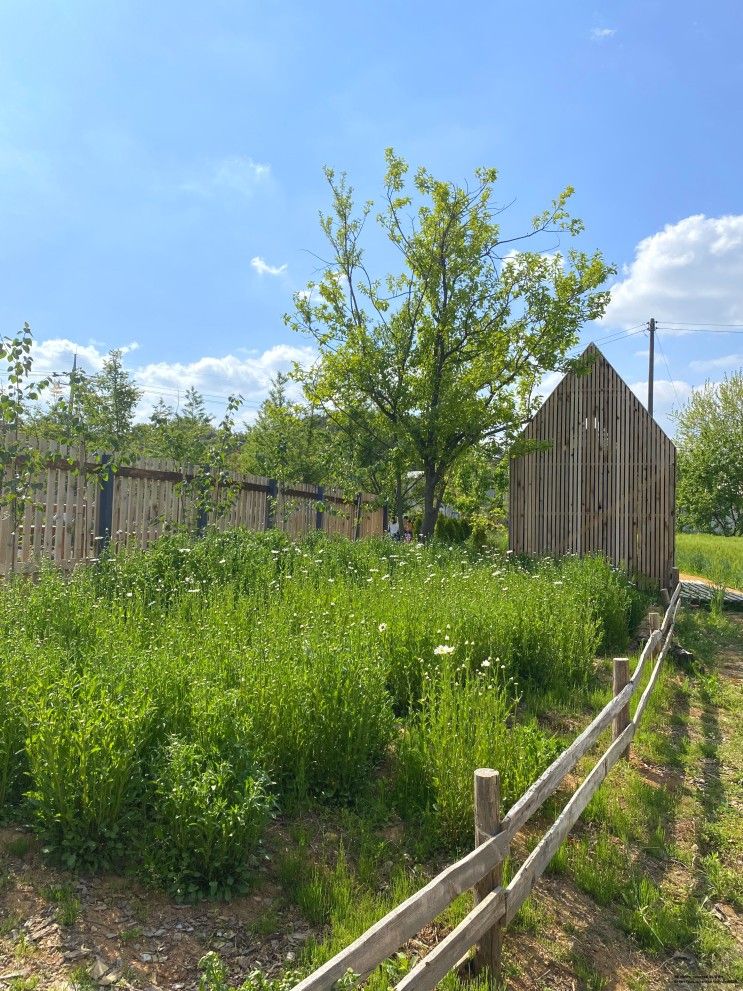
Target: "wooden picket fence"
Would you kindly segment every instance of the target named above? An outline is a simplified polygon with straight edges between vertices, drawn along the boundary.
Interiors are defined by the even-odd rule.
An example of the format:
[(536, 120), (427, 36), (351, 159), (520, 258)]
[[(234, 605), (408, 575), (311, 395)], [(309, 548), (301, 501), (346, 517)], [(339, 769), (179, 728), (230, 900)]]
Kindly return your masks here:
[[(650, 615), (651, 632), (630, 679), (627, 658), (616, 658), (614, 664), (614, 697), (586, 728), (509, 810), (502, 821), (499, 816), (499, 782), (497, 772), (485, 768), (475, 772), (475, 849), (442, 872), (297, 985), (292, 991), (330, 991), (340, 978), (363, 979), (438, 916), (463, 892), (474, 888), (475, 906), (465, 919), (412, 968), (396, 986), (396, 991), (430, 991), (453, 969), (464, 963), (469, 951), (476, 945), (475, 971), (488, 971), (492, 977), (499, 974), (502, 930), (513, 918), (615, 763), (627, 753), (654, 688), (671, 641), (682, 587), (677, 585), (662, 622), (657, 612)], [(502, 865), (518, 832), (556, 790), (611, 724), (614, 739), (506, 887), (501, 884)], [(648, 681), (631, 718), (629, 703), (641, 682), (646, 666), (655, 659)]]
[(17, 517), (6, 505), (0, 511), (0, 575), (16, 572), (34, 573), (46, 559), (65, 571), (97, 558), (103, 546), (145, 548), (168, 530), (180, 526), (203, 530), (207, 526), (224, 530), (240, 527), (256, 530), (279, 528), (295, 539), (317, 528), (352, 539), (384, 533), (384, 510), (371, 495), (360, 493), (350, 502), (340, 489), (300, 484), (282, 484), (274, 479), (237, 473), (226, 474), (221, 495), (230, 494), (222, 513), (199, 514), (187, 483), (194, 478), (194, 469), (167, 460), (141, 459), (101, 475), (101, 457), (86, 457), (77, 450), (41, 440), (37, 444), (46, 464), (33, 494)]

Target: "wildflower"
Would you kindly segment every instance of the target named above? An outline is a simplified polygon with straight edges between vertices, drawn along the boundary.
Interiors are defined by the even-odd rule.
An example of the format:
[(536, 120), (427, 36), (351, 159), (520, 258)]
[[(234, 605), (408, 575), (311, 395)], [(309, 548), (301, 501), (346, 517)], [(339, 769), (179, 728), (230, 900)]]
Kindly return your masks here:
[(450, 645), (445, 644), (441, 644), (436, 647), (433, 652), (436, 655), (447, 655), (451, 654), (455, 651), (455, 647)]
[(490, 667), (492, 662), (488, 659), (486, 659), (482, 661), (480, 666), (484, 668)]
[(382, 633), (386, 632), (388, 627), (386, 623), (380, 623), (378, 627), (379, 632)]

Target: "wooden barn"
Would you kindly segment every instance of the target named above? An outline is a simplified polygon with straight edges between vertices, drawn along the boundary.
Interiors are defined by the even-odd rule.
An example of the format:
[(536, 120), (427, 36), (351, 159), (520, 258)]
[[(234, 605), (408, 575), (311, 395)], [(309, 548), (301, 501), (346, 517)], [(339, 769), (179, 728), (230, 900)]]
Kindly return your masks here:
[(509, 533), (511, 551), (529, 556), (602, 553), (613, 563), (635, 576), (669, 589), (675, 585), (675, 446), (595, 345), (590, 344), (584, 355), (594, 357), (588, 374), (568, 373), (522, 432), (524, 440), (547, 442), (542, 449), (511, 459)]

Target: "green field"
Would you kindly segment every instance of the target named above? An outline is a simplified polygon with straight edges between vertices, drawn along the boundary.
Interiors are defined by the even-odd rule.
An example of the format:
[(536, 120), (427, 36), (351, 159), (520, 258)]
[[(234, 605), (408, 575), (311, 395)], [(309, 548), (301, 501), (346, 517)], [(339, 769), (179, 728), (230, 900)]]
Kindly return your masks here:
[(471, 843), (472, 771), (480, 765), (499, 768), (506, 805), (516, 799), (562, 747), (534, 718), (551, 701), (585, 699), (595, 686), (595, 654), (624, 649), (645, 601), (600, 559), (520, 566), (500, 555), (378, 541), (349, 542), (317, 535), (298, 544), (275, 532), (260, 534), (235, 531), (192, 542), (176, 535), (148, 550), (105, 560), (67, 580), (49, 570), (37, 583), (13, 580), (0, 589), (0, 807), (5, 818), (32, 821), (53, 856), (69, 866), (131, 869), (182, 898), (228, 894), (246, 882), (263, 830), (277, 810), (289, 816), (309, 799), (341, 808), (360, 803), (400, 820), (432, 848), (454, 849)]
[(728, 537), (706, 534), (677, 534), (676, 553), (677, 566), (682, 572), (707, 578), (719, 585), (737, 589), (743, 589), (743, 537)]

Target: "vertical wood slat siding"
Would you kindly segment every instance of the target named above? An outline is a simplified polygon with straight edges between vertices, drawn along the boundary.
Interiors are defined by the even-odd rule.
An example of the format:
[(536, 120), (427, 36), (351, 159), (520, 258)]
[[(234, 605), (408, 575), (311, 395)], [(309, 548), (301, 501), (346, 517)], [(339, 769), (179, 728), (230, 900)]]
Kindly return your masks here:
[(549, 555), (603, 553), (613, 564), (668, 588), (675, 559), (675, 446), (596, 347), (591, 344), (587, 352), (595, 356), (592, 367), (584, 377), (568, 373), (523, 431), (522, 439), (551, 443), (549, 450), (535, 451), (511, 460), (509, 530), (510, 549), (516, 554)]

